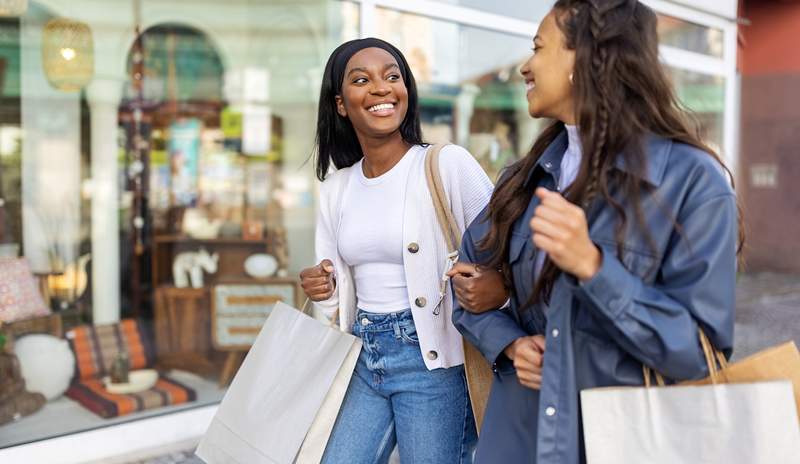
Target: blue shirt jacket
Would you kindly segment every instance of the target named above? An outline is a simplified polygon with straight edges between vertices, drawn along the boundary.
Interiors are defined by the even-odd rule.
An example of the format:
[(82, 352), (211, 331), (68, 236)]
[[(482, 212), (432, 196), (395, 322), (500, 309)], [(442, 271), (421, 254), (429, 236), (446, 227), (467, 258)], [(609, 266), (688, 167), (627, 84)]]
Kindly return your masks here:
[[(475, 345), (493, 365), (495, 374), (475, 462), (566, 464), (585, 462), (580, 415), (579, 391), (594, 387), (643, 384), (643, 363), (673, 380), (695, 379), (707, 376), (707, 368), (698, 337), (698, 326), (704, 330), (715, 347), (730, 355), (734, 326), (737, 231), (736, 195), (718, 162), (697, 147), (650, 135), (645, 142), (646, 168), (640, 180), (650, 188), (642, 190), (642, 214), (652, 240), (642, 230), (630, 204), (618, 191), (611, 194), (625, 208), (628, 218), (622, 257), (618, 256), (614, 232), (619, 220), (613, 207), (599, 199), (587, 214), (591, 239), (604, 252), (600, 270), (591, 280), (580, 284), (573, 276), (564, 274), (555, 283), (548, 304), (521, 309), (532, 293), (537, 249), (532, 243), (529, 222), (540, 200), (534, 195), (526, 211), (512, 227), (508, 257), (514, 281), (510, 307), (475, 315), (456, 305), (452, 319), (465, 338)], [(523, 388), (503, 350), (517, 338), (538, 333), (547, 336), (541, 391)], [(528, 176), (528, 188), (555, 188), (568, 139), (564, 131), (545, 151)], [(486, 264), (489, 254), (478, 249), (478, 244), (490, 228), (485, 209), (463, 236), (461, 256), (464, 261)], [(621, 160), (614, 169), (633, 176)]]

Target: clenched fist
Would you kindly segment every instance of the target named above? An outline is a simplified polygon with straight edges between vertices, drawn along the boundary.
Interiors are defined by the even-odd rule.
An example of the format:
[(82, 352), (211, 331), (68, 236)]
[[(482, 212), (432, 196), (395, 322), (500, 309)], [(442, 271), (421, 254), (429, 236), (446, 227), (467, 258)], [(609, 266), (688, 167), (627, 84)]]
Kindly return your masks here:
[(518, 381), (524, 386), (531, 389), (537, 390), (541, 389), (543, 365), (543, 359), (545, 351), (545, 338), (541, 335), (519, 337), (503, 351), (512, 362), (517, 372)]
[(323, 301), (329, 299), (333, 294), (335, 286), (335, 282), (333, 274), (334, 270), (333, 264), (330, 260), (326, 259), (315, 266), (302, 270), (300, 274), (302, 288), (309, 299), (313, 301)]

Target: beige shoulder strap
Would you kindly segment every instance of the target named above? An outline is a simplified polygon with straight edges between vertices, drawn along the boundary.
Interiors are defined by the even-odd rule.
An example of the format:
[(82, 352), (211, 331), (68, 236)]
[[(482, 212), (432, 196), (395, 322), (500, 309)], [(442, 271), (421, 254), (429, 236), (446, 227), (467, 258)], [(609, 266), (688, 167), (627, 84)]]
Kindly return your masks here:
[(430, 147), (427, 153), (425, 163), (425, 170), (427, 183), (431, 194), (439, 225), (444, 236), (448, 247), (448, 252), (452, 253), (457, 251), (461, 240), (461, 234), (453, 216), (446, 193), (442, 183), (439, 167), (439, 156), (442, 149), (447, 144), (437, 144)]
[[(452, 212), (446, 193), (442, 184), (439, 167), (439, 154), (444, 145), (434, 145), (428, 151), (426, 158), (425, 171), (427, 181), (440, 227), (447, 243), (449, 254), (446, 272), (458, 261), (458, 250), (461, 240), (461, 234)], [(465, 371), (470, 399), (478, 431), (481, 427), (493, 378), (493, 373), (490, 366), (479, 350), (464, 339), (463, 341), (465, 361)], [(448, 277), (444, 275), (441, 282), (440, 297), (445, 294)]]

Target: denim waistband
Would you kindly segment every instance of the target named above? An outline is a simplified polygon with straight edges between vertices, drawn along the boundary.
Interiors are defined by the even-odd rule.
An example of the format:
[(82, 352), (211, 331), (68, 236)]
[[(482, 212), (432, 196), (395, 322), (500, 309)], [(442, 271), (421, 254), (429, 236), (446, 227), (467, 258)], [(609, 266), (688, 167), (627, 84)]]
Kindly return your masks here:
[(358, 309), (355, 324), (359, 326), (361, 331), (379, 332), (380, 331), (394, 331), (396, 326), (413, 324), (413, 318), (411, 309), (407, 309), (390, 313), (373, 313)]

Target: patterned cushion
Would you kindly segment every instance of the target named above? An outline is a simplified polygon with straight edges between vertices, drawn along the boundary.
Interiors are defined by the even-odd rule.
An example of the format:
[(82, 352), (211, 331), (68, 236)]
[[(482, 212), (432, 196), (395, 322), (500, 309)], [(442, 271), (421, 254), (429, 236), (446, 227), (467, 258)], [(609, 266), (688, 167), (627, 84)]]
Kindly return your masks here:
[(66, 336), (76, 357), (77, 378), (82, 379), (101, 379), (109, 374), (110, 369), (118, 354), (122, 351), (127, 352), (131, 370), (147, 368), (153, 364), (153, 349), (152, 344), (148, 337), (144, 336), (139, 323), (132, 319), (126, 319), (116, 324), (94, 326), (86, 325), (78, 327), (68, 332)]
[(76, 401), (94, 413), (104, 418), (117, 417), (135, 412), (193, 401), (197, 398), (194, 390), (162, 375), (154, 387), (148, 390), (133, 394), (112, 394), (105, 389), (101, 379), (88, 379), (74, 382), (65, 395)]
[(145, 410), (184, 403), (196, 400), (196, 394), (194, 390), (162, 375), (152, 389), (132, 394), (113, 394), (108, 392), (103, 385), (102, 378), (108, 376), (112, 364), (121, 351), (127, 352), (131, 370), (147, 368), (153, 366), (154, 352), (151, 340), (142, 329), (140, 323), (132, 319), (125, 319), (116, 324), (94, 326), (86, 325), (73, 329), (65, 334), (76, 357), (76, 378), (65, 395), (102, 417), (110, 418)]
[(25, 258), (0, 258), (0, 321), (7, 323), (43, 316), (49, 315), (51, 311), (45, 304), (37, 286), (35, 278), (31, 272), (28, 262)]

